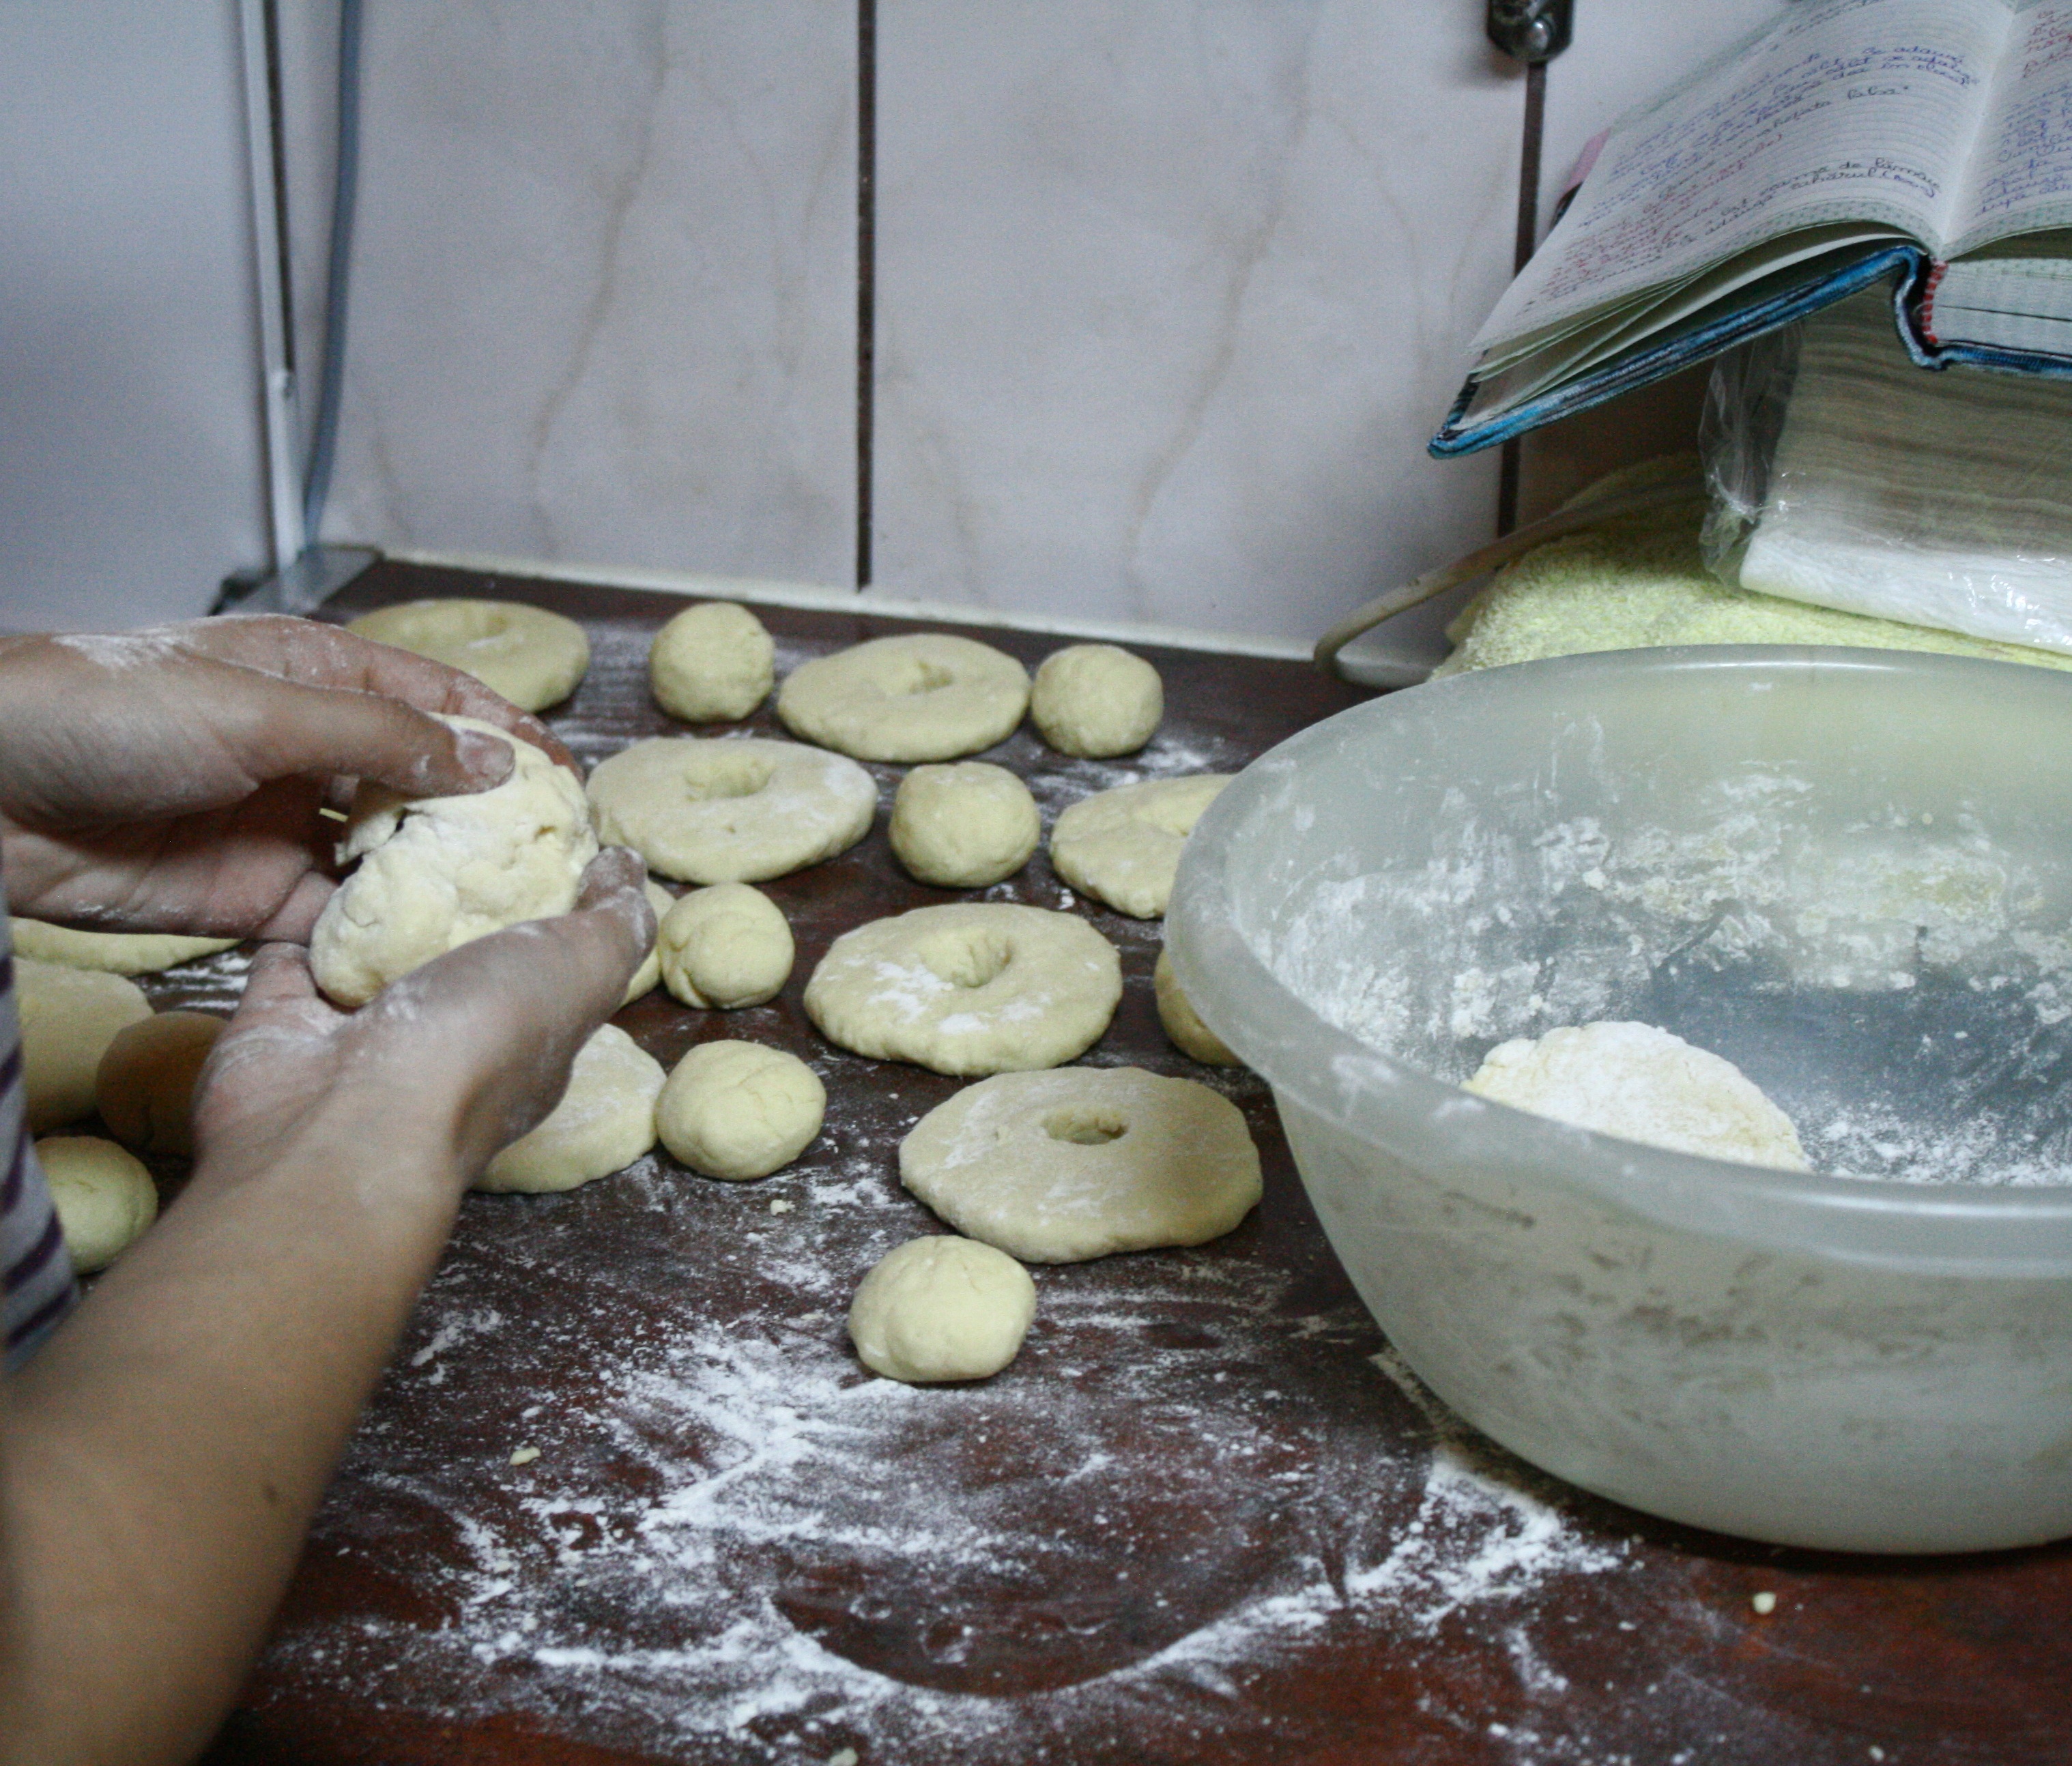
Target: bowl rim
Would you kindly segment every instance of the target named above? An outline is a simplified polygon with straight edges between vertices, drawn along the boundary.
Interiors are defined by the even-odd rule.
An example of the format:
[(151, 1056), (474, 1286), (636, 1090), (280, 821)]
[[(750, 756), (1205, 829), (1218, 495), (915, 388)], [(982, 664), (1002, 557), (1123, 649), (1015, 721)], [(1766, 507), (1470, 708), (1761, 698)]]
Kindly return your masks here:
[(1321, 1015), (1285, 985), (1255, 952), (1231, 914), (1227, 849), (1274, 779), (1319, 748), (1338, 745), (1350, 727), (1421, 714), (1432, 693), (1489, 696), (1523, 676), (1562, 676), (1569, 688), (1585, 692), (1593, 676), (1645, 673), (1668, 676), (1741, 672), (1783, 680), (1839, 673), (1900, 676), (1993, 671), (1998, 682), (2018, 671), (2025, 690), (2058, 695), (2072, 725), (2072, 672), (1948, 653), (1804, 646), (1731, 645), (1590, 652), (1488, 668), (1379, 695), (1300, 730), (1247, 766), (1206, 810), (1184, 848), (1170, 908), (1166, 941), (1181, 986), (1198, 1012), (1221, 992), (1276, 1000), (1284, 1020), (1326, 1054), (1275, 1062), (1297, 1038), (1224, 1013), (1205, 1021), (1275, 1089), (1349, 1132), (1359, 1135), (1360, 1099), (1381, 1090), (1401, 1094), (1417, 1115), (1485, 1140), (1476, 1123), (1502, 1136), (1506, 1164), (1527, 1156), (1552, 1174), (1625, 1205), (1650, 1189), (1716, 1197), (1739, 1216), (1750, 1202), (1816, 1205), (1822, 1213), (1996, 1225), (2051, 1222), (2072, 1228), (2072, 1182), (2015, 1185), (1910, 1183), (1745, 1164), (1647, 1144), (1563, 1123), (1468, 1092), (1365, 1043)]

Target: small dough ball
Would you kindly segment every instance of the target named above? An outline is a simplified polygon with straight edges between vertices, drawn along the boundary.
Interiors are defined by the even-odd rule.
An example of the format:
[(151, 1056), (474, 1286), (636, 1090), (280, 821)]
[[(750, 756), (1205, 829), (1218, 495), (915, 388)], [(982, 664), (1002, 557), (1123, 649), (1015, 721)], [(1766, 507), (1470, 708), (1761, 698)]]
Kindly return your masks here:
[(657, 936), (663, 976), (672, 996), (687, 1005), (702, 1009), (734, 1009), (763, 1004), (779, 993), (791, 973), (796, 954), (793, 937), (783, 914), (766, 895), (747, 884), (735, 882), (693, 891), (674, 903)]
[(608, 758), (593, 769), (587, 787), (603, 840), (636, 849), (652, 869), (676, 880), (700, 884), (768, 881), (845, 852), (867, 834), (878, 805), (877, 783), (856, 762), (801, 743), (757, 737), (706, 739), (678, 737), (643, 740)]
[(565, 1095), (549, 1115), (530, 1131), (497, 1153), (472, 1187), (487, 1192), (539, 1193), (565, 1191), (623, 1169), (648, 1152), (656, 1142), (656, 1102), (665, 1080), (663, 1067), (624, 1032), (609, 1024), (600, 1027), (577, 1053)]
[(136, 1152), (188, 1157), (193, 1153), (192, 1109), (196, 1085), (204, 1064), (226, 1026), (224, 1019), (191, 1011), (168, 1011), (126, 1026), (117, 1034), (98, 1064), (96, 1090), (99, 1115), (115, 1139)]
[(819, 1078), (798, 1058), (782, 1050), (737, 1040), (704, 1043), (691, 1049), (671, 1073), (660, 1097), (657, 1114), (660, 1140), (673, 1156), (703, 1176), (731, 1180), (761, 1178), (791, 1162), (819, 1133), (824, 1111), (825, 1090)]
[(848, 1330), (865, 1365), (880, 1374), (911, 1384), (983, 1379), (1002, 1370), (1016, 1356), (1034, 1316), (1036, 1294), (1030, 1274), (1010, 1256), (974, 1240), (940, 1234), (909, 1240), (879, 1260), (861, 1283), (849, 1313)]
[(778, 697), (777, 714), (795, 735), (860, 759), (899, 762), (948, 761), (988, 748), (1013, 733), (1028, 705), (1030, 679), (1020, 662), (988, 645), (952, 635), (915, 634), (872, 640), (802, 664), (787, 678)]
[(1202, 1243), (1232, 1230), (1262, 1197), (1260, 1163), (1241, 1113), (1228, 1100), (1200, 1084), (1133, 1069), (1072, 1068), (999, 1075), (966, 1088), (923, 1117), (901, 1144), (899, 1166), (902, 1184), (960, 1231), (1030, 1263), (1072, 1263), (1127, 1251)]
[(152, 1016), (150, 1003), (136, 984), (117, 975), (19, 959), (14, 967), (23, 1056), (27, 1119), (33, 1135), (78, 1120), (94, 1110), (97, 1073), (104, 1054), (121, 1030)]
[(1040, 840), (1040, 819), (1034, 799), (1022, 780), (1005, 769), (984, 762), (918, 766), (903, 778), (895, 798), (889, 828), (890, 844), (902, 864), (918, 881), (945, 888), (980, 888), (999, 881), (1018, 871), (1034, 852)]
[(1153, 982), (1157, 1008), (1161, 1025), (1174, 1045), (1191, 1058), (1205, 1065), (1240, 1067), (1244, 1063), (1201, 1020), (1182, 992), (1167, 952), (1161, 949), (1154, 968)]
[(494, 735), (514, 750), (514, 767), (504, 782), (483, 793), (414, 799), (363, 784), (337, 852), (339, 862), (360, 861), (327, 903), (310, 936), (310, 965), (319, 988), (340, 1005), (356, 1007), (372, 999), (392, 981), (466, 943), (519, 922), (562, 914), (574, 908), (583, 871), (598, 851), (587, 800), (577, 778), (541, 750), (477, 719), (448, 717), (450, 725)]
[(1797, 1171), (1810, 1169), (1793, 1123), (1735, 1065), (1653, 1025), (1630, 1021), (1601, 1021), (1551, 1030), (1536, 1040), (1512, 1039), (1492, 1049), (1464, 1089), (1498, 1102), (1581, 1127), (1667, 1149), (1738, 1163)]
[(1140, 657), (1112, 645), (1090, 643), (1068, 647), (1048, 656), (1036, 672), (1030, 705), (1031, 717), (1048, 745), (1067, 754), (1085, 758), (1108, 758), (1131, 753), (1142, 747), (1156, 731), (1163, 715), (1162, 681), (1155, 668)]
[(148, 1169), (129, 1152), (109, 1140), (90, 1136), (64, 1136), (38, 1140), (35, 1148), (75, 1272), (84, 1275), (105, 1268), (144, 1234), (158, 1216), (158, 1196)]
[(662, 708), (678, 718), (693, 722), (738, 720), (751, 715), (774, 685), (775, 643), (758, 618), (745, 607), (725, 602), (691, 606), (670, 619), (656, 636), (649, 656), (652, 694)]
[(30, 919), (11, 917), (9, 927), (15, 954), (37, 960), (129, 976), (159, 972), (187, 962), (234, 947), (240, 940), (232, 938), (207, 938), (159, 934), (104, 933), (62, 927)]
[(376, 610), (350, 622), (346, 629), (367, 639), (406, 650), (467, 672), (524, 711), (537, 712), (570, 696), (590, 666), (590, 645), (583, 628), (570, 618), (528, 605), (492, 600), (454, 598), (421, 600)]
[(934, 906), (868, 922), (838, 937), (815, 970), (803, 995), (805, 1010), (824, 1036), (843, 1048), (874, 1058), (904, 1060), (953, 1076), (1050, 1067), (1077, 1058), (1104, 1033), (1121, 996), (1120, 959), (1113, 946), (1094, 927), (1072, 914), (1015, 904), (980, 902)]
[(650, 992), (661, 980), (659, 928), (676, 903), (676, 898), (649, 877), (643, 884), (644, 893), (657, 920), (658, 936), (632, 978), (620, 1004), (626, 1005)]
[(1138, 783), (1098, 793), (1071, 806), (1057, 819), (1050, 850), (1054, 868), (1071, 886), (1124, 914), (1140, 918), (1162, 918), (1166, 910), (1182, 847), (1197, 820), (1230, 781), (1230, 775), (1202, 774)]

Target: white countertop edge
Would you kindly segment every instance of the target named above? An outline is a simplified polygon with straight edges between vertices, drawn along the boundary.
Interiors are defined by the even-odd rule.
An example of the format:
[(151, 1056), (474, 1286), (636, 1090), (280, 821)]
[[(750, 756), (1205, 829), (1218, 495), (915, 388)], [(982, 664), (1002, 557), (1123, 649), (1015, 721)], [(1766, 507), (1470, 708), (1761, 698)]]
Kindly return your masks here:
[(920, 601), (829, 585), (635, 567), (576, 565), (484, 553), (422, 551), (388, 548), (384, 557), (408, 564), (509, 576), (652, 590), (693, 597), (831, 611), (867, 614), (1046, 633), (1065, 637), (1308, 662), (1312, 646), (1296, 639), (1192, 630), (1144, 622), (1091, 620), (1005, 611), (974, 604)]

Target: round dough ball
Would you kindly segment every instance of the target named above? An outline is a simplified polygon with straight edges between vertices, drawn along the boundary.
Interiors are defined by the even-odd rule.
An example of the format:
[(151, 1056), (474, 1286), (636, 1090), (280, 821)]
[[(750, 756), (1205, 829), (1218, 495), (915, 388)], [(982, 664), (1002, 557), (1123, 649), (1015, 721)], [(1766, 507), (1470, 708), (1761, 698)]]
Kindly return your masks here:
[(862, 1362), (874, 1372), (905, 1382), (924, 1383), (983, 1379), (1004, 1369), (1018, 1353), (1034, 1316), (1035, 1288), (1026, 1271), (1010, 1256), (972, 1239), (934, 1234), (910, 1241), (890, 1252), (871, 1269), (860, 1285), (849, 1314), (848, 1329)]
[(75, 1273), (85, 1275), (105, 1268), (144, 1234), (158, 1216), (158, 1197), (148, 1169), (133, 1155), (112, 1141), (92, 1136), (66, 1136), (39, 1140), (35, 1148)]
[(651, 689), (661, 708), (678, 718), (695, 722), (742, 719), (755, 711), (774, 684), (775, 645), (768, 632), (752, 611), (731, 602), (708, 602), (689, 607), (668, 621), (655, 639), (649, 658)]
[(766, 881), (812, 865), (846, 851), (867, 832), (877, 807), (877, 785), (855, 762), (801, 744), (761, 738), (662, 737), (638, 742), (598, 765), (587, 786), (603, 840), (633, 847), (654, 870), (674, 879), (700, 884)]
[(574, 908), (583, 871), (598, 851), (586, 799), (577, 779), (541, 750), (476, 719), (447, 717), (450, 725), (493, 734), (513, 748), (515, 766), (504, 782), (485, 792), (446, 797), (408, 799), (384, 789), (363, 785), (337, 852), (339, 863), (360, 862), (327, 901), (311, 934), (310, 967), (319, 987), (336, 1003), (350, 1008), (364, 1004), (393, 980), (466, 943), (518, 922), (560, 915)]
[(168, 1011), (127, 1025), (114, 1037), (97, 1066), (96, 1091), (99, 1115), (115, 1139), (136, 1152), (188, 1157), (193, 1153), (192, 1109), (196, 1086), (204, 1064), (226, 1026), (224, 1019), (195, 1011)]
[(536, 712), (569, 696), (590, 666), (590, 644), (583, 627), (570, 618), (527, 605), (500, 601), (454, 598), (421, 600), (380, 609), (350, 621), (346, 629), (375, 642), (388, 644), (449, 665), (473, 676), (524, 711)]
[(737, 1040), (701, 1043), (689, 1051), (668, 1078), (657, 1106), (660, 1140), (678, 1160), (704, 1176), (730, 1180), (760, 1178), (791, 1162), (820, 1132), (825, 1106), (825, 1088), (810, 1067), (787, 1052)]
[(952, 889), (988, 886), (1018, 872), (1034, 852), (1040, 840), (1040, 820), (1035, 801), (1023, 782), (1007, 770), (986, 762), (919, 766), (904, 778), (895, 796), (888, 835), (894, 852), (910, 873), (923, 882)]
[(800, 665), (786, 679), (777, 700), (778, 715), (795, 735), (861, 759), (901, 762), (949, 760), (992, 746), (1013, 732), (1029, 704), (1030, 680), (1021, 663), (989, 646), (952, 635), (919, 634), (874, 639)]
[(1190, 1058), (1205, 1065), (1240, 1067), (1244, 1062), (1201, 1021), (1181, 988), (1167, 952), (1161, 949), (1154, 968), (1153, 984), (1157, 1008), (1161, 1025), (1173, 1043)]
[(62, 927), (31, 919), (11, 917), (9, 922), (13, 949), (18, 956), (80, 968), (98, 970), (126, 976), (160, 972), (183, 963), (234, 947), (240, 941), (234, 938), (204, 938), (162, 934), (105, 933)]
[(622, 1007), (651, 992), (661, 980), (659, 928), (675, 905), (677, 899), (650, 878), (643, 881), (644, 893), (656, 917), (658, 936), (632, 978), (621, 1001)]
[(1733, 1162), (1798, 1171), (1810, 1169), (1793, 1123), (1735, 1065), (1653, 1025), (1631, 1021), (1601, 1021), (1551, 1030), (1536, 1040), (1517, 1038), (1493, 1048), (1464, 1089), (1500, 1103), (1586, 1129), (1667, 1149)]
[(23, 1074), (27, 1127), (35, 1135), (79, 1119), (94, 1110), (97, 1074), (102, 1057), (121, 1030), (152, 1016), (149, 1001), (134, 983), (114, 974), (18, 959), (14, 968), (24, 1065)]
[(1072, 886), (1125, 914), (1141, 918), (1160, 918), (1165, 914), (1184, 841), (1199, 817), (1230, 781), (1230, 775), (1202, 774), (1130, 785), (1097, 794), (1071, 806), (1059, 816), (1051, 835), (1050, 855), (1054, 869)]
[(1069, 755), (1108, 758), (1141, 749), (1156, 731), (1163, 714), (1162, 682), (1155, 668), (1145, 660), (1113, 645), (1090, 643), (1069, 647), (1050, 655), (1036, 671), (1030, 705), (1031, 717), (1048, 745)]
[(1104, 1033), (1121, 995), (1120, 959), (1113, 947), (1093, 927), (1071, 914), (1010, 903), (969, 903), (927, 907), (869, 922), (837, 938), (814, 971), (804, 995), (804, 1008), (823, 1034), (841, 1046), (870, 1058), (909, 1061), (944, 1074), (964, 1075), (1051, 1067), (1077, 1058)]
[(1124, 1251), (1202, 1243), (1233, 1230), (1262, 1196), (1260, 1160), (1240, 1111), (1225, 1098), (1194, 1082), (1157, 1076), (1138, 1068), (1074, 1069), (1002, 1075), (966, 1088), (923, 1118), (902, 1142), (899, 1158), (902, 1183), (960, 1231), (1030, 1263), (1078, 1262)]
[(551, 1113), (532, 1131), (498, 1152), (472, 1187), (486, 1192), (538, 1193), (565, 1191), (623, 1169), (652, 1149), (657, 1139), (656, 1103), (664, 1082), (664, 1068), (623, 1031), (607, 1023), (595, 1032), (575, 1056), (566, 1091)]
[(732, 1009), (760, 1004), (778, 995), (791, 974), (796, 953), (791, 932), (781, 911), (763, 893), (744, 883), (726, 883), (691, 892), (674, 903), (657, 936), (663, 975), (671, 995), (687, 1005), (702, 1009)]

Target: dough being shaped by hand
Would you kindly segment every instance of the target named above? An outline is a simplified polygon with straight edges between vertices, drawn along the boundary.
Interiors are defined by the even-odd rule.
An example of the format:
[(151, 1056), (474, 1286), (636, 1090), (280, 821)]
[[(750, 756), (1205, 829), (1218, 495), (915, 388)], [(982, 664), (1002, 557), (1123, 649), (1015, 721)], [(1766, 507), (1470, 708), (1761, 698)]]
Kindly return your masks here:
[(1054, 869), (1072, 886), (1123, 914), (1141, 918), (1161, 918), (1166, 912), (1184, 842), (1200, 816), (1230, 781), (1230, 775), (1203, 774), (1147, 782), (1101, 792), (1070, 806), (1059, 818), (1053, 831), (1050, 852)]
[(1071, 1069), (1001, 1075), (966, 1088), (923, 1118), (902, 1142), (898, 1160), (902, 1184), (960, 1231), (1029, 1263), (1072, 1263), (1127, 1251), (1200, 1243), (1232, 1230), (1262, 1196), (1260, 1160), (1240, 1112), (1227, 1100), (1200, 1084), (1133, 1069)]
[(1163, 713), (1162, 682), (1153, 665), (1116, 645), (1081, 643), (1052, 653), (1037, 669), (1030, 704), (1031, 717), (1047, 745), (1067, 754), (1087, 758), (1108, 758), (1135, 752), (1154, 735)]
[(127, 1025), (114, 1037), (97, 1066), (96, 1094), (99, 1115), (115, 1139), (135, 1152), (186, 1157), (193, 1154), (192, 1115), (196, 1086), (203, 1067), (227, 1024), (223, 1018), (194, 1011), (168, 1011)]
[(360, 860), (326, 905), (312, 933), (310, 963), (318, 986), (335, 1002), (350, 1008), (364, 1004), (392, 981), (464, 943), (519, 922), (564, 914), (574, 906), (583, 870), (599, 852), (586, 797), (576, 778), (541, 750), (476, 719), (446, 717), (449, 725), (492, 735), (512, 746), (515, 761), (509, 777), (491, 790), (471, 795), (414, 799), (363, 784), (339, 848), (339, 861)]
[(988, 645), (949, 635), (916, 634), (874, 639), (800, 665), (789, 675), (778, 696), (777, 713), (789, 729), (804, 739), (861, 759), (900, 762), (951, 760), (992, 746), (1013, 733), (1029, 704), (1030, 680), (1021, 663)]
[(467, 672), (524, 711), (536, 712), (569, 697), (589, 667), (590, 647), (582, 626), (561, 615), (520, 603), (489, 600), (454, 598), (421, 600), (376, 610), (350, 622), (346, 629), (372, 641), (400, 647)]
[(910, 1240), (878, 1261), (861, 1283), (848, 1316), (848, 1331), (864, 1364), (878, 1374), (911, 1384), (984, 1379), (1005, 1368), (1018, 1353), (1034, 1316), (1036, 1296), (1033, 1281), (1019, 1263), (997, 1250), (970, 1239), (939, 1234)]
[(779, 994), (789, 976), (796, 955), (793, 937), (781, 911), (761, 892), (745, 883), (726, 883), (689, 893), (673, 904), (657, 935), (662, 973), (671, 994), (683, 1004), (701, 1009), (734, 1009), (763, 1004)]
[(1586, 1129), (1678, 1152), (1744, 1164), (1798, 1171), (1810, 1169), (1793, 1123), (1735, 1065), (1655, 1026), (1631, 1021), (1601, 1021), (1551, 1030), (1536, 1040), (1515, 1039), (1493, 1048), (1464, 1089), (1503, 1103)]
[(656, 1109), (660, 1139), (671, 1153), (693, 1170), (709, 1177), (738, 1181), (764, 1177), (791, 1162), (819, 1133), (825, 1109), (825, 1088), (809, 1067), (788, 1052), (737, 1040), (704, 1043), (692, 1049), (667, 1078)]
[(656, 1103), (665, 1079), (663, 1067), (623, 1031), (608, 1023), (595, 1031), (576, 1055), (566, 1091), (552, 1112), (532, 1130), (497, 1153), (473, 1185), (477, 1191), (536, 1193), (562, 1192), (623, 1169), (650, 1150), (656, 1142)]
[(84, 1275), (104, 1269), (140, 1238), (158, 1217), (158, 1197), (148, 1169), (130, 1152), (111, 1141), (93, 1136), (61, 1136), (38, 1140), (35, 1148), (75, 1272)]
[(595, 767), (587, 786), (602, 839), (638, 850), (652, 869), (676, 880), (705, 885), (769, 880), (817, 863), (849, 849), (868, 832), (878, 802), (875, 782), (854, 762), (800, 743), (752, 737), (717, 739), (662, 737), (635, 743)]
[(78, 968), (98, 970), (126, 976), (161, 972), (179, 964), (234, 947), (240, 939), (208, 938), (153, 933), (106, 933), (64, 927), (14, 916), (9, 922), (13, 947), (17, 955)]
[(729, 602), (707, 602), (689, 607), (670, 619), (656, 636), (650, 652), (650, 685), (657, 703), (671, 715), (691, 722), (738, 720), (749, 717), (768, 695), (774, 683), (775, 643), (758, 618), (746, 608)]
[(1093, 927), (1069, 914), (1008, 903), (966, 903), (923, 908), (866, 923), (837, 938), (810, 978), (803, 998), (805, 1009), (824, 1036), (844, 1048), (875, 1058), (909, 1061), (946, 1074), (980, 1074), (1054, 1066), (1083, 1053), (1105, 1031), (1121, 995), (1120, 959), (1113, 947)]
[(117, 975), (17, 958), (14, 968), (24, 1064), (24, 1084), (27, 1127), (36, 1136), (77, 1120), (94, 1110), (97, 1069), (109, 1045), (124, 1028), (151, 1016), (150, 1004), (135, 984)]
[(1168, 953), (1162, 949), (1154, 967), (1153, 981), (1156, 1004), (1162, 1027), (1174, 1044), (1192, 1059), (1207, 1065), (1240, 1067), (1244, 1063), (1199, 1017), (1180, 988)]
[[(623, 1006), (645, 996), (660, 984), (661, 979), (660, 936), (634, 974), (621, 1003)], [(677, 900), (650, 877), (643, 881), (644, 893), (656, 918), (657, 930)]]
[(1040, 840), (1040, 820), (1034, 799), (1022, 780), (1005, 769), (984, 762), (918, 766), (905, 776), (895, 796), (889, 829), (890, 844), (905, 869), (921, 882), (948, 888), (982, 888), (1011, 876), (1026, 864)]

